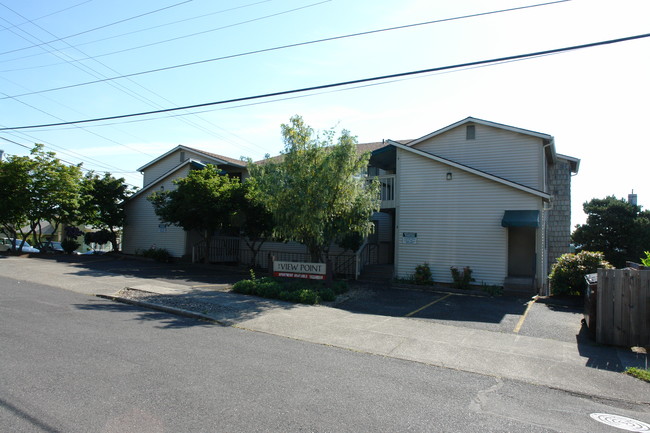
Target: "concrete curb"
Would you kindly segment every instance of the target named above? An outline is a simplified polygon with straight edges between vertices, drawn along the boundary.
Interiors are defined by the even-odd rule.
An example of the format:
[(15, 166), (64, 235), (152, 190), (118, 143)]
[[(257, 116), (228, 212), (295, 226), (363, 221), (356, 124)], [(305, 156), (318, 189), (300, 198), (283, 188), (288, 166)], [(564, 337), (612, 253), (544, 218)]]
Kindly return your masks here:
[(139, 301), (110, 295), (96, 294), (94, 296), (113, 301), (155, 310), (165, 312), (167, 313), (214, 323), (226, 327), (230, 325), (224, 323), (207, 315), (191, 311), (178, 308), (170, 307), (152, 303)]

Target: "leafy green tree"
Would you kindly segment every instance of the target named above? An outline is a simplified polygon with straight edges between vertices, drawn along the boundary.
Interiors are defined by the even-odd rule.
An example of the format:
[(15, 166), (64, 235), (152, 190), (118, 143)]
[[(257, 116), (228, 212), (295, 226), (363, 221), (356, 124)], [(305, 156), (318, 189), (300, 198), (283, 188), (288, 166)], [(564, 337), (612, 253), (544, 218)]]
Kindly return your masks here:
[(641, 211), (641, 207), (632, 204), (622, 199), (618, 199), (612, 195), (602, 199), (595, 198), (583, 204), (583, 209), (588, 216), (585, 224), (577, 226), (572, 235), (572, 239), (580, 251), (599, 251), (603, 252), (605, 259), (617, 267), (624, 267), (626, 261), (638, 261), (644, 251), (650, 247), (650, 211)]
[(252, 254), (251, 265), (255, 267), (257, 256), (264, 242), (272, 236), (273, 226), (272, 216), (266, 207), (261, 197), (261, 192), (254, 181), (246, 181), (233, 191), (233, 201), (235, 205), (235, 209), (232, 222), (235, 227), (238, 228)]
[(81, 164), (70, 166), (65, 164), (59, 160), (54, 152), (43, 152), (43, 145), (37, 144), (31, 152), (32, 157), (35, 162), (35, 167), (32, 173), (32, 191), (33, 197), (32, 204), (28, 213), (30, 222), (37, 242), (41, 240), (40, 226), (42, 221), (49, 221), (55, 233), (61, 224), (70, 224), (76, 221), (79, 215), (81, 174)]
[[(38, 243), (41, 235), (40, 230), (41, 222), (48, 221), (57, 230), (60, 224), (66, 224), (72, 222), (77, 218), (80, 201), (80, 184), (81, 172), (80, 165), (68, 166), (57, 158), (54, 152), (45, 152), (42, 144), (36, 144), (28, 156), (10, 156), (7, 161), (0, 164), (0, 196), (3, 200), (3, 209), (0, 213), (0, 221), (4, 231), (12, 237), (17, 239), (19, 234), (23, 241), (33, 235)], [(22, 249), (22, 242), (17, 245), (18, 249)]]
[(315, 135), (313, 129), (306, 125), (300, 116), (293, 116), (288, 124), (283, 124), (282, 129), (285, 145), (282, 158), (261, 164), (248, 164), (249, 174), (261, 192), (260, 197), (273, 216), (273, 236), (282, 240), (299, 242), (307, 246), (312, 261), (320, 262), (327, 256), (329, 245), (352, 233), (357, 233), (365, 237), (374, 227), (369, 217), (379, 209), (380, 202), (377, 182), (369, 183), (363, 174), (369, 160), (370, 154), (358, 155), (356, 139), (346, 130), (335, 140), (334, 131), (327, 131), (322, 137)]
[(82, 193), (81, 220), (97, 229), (111, 233), (109, 240), (114, 251), (119, 251), (118, 236), (126, 221), (125, 204), (126, 199), (133, 193), (133, 189), (126, 184), (124, 178), (115, 178), (109, 173), (105, 173), (103, 177), (91, 171), (84, 176), (81, 185)]
[(30, 208), (32, 199), (31, 188), (32, 179), (30, 174), (34, 168), (34, 162), (31, 158), (9, 155), (6, 161), (0, 161), (0, 226), (2, 230), (8, 237), (16, 239), (19, 229), (28, 224), (27, 216)]
[(96, 232), (88, 232), (84, 233), (84, 243), (88, 245), (95, 244), (100, 245), (104, 245), (110, 242), (114, 239), (114, 233), (106, 229), (103, 229)]
[[(200, 234), (206, 245), (206, 251), (210, 251), (211, 236), (217, 231), (230, 227), (232, 218), (236, 208), (234, 197), (235, 192), (240, 188), (240, 180), (221, 174), (218, 168), (208, 164), (204, 169), (190, 171), (187, 177), (175, 180), (176, 189), (154, 193), (147, 198), (153, 205), (156, 214), (162, 222), (171, 224), (181, 227), (187, 231), (195, 231)], [(203, 260), (208, 261), (207, 253)]]

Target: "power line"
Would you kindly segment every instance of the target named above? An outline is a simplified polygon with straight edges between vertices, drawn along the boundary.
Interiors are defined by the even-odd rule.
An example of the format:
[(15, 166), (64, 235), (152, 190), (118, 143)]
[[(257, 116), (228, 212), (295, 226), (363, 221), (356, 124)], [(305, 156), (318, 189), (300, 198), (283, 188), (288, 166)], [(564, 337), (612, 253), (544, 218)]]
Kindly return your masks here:
[[(91, 29), (74, 34), (63, 37), (57, 38), (49, 41), (43, 42), (26, 47), (19, 48), (9, 51), (1, 52), (0, 55), (7, 54), (45, 45), (60, 41), (101, 29), (125, 22), (172, 8), (181, 5), (191, 2), (193, 0), (184, 0), (184, 1), (170, 5), (165, 7), (150, 11), (137, 15), (113, 22)], [(29, 20), (27, 22), (32, 22), (36, 20)]]
[[(279, 12), (230, 24), (223, 26), (176, 37), (139, 46), (124, 49), (113, 52), (95, 55), (93, 58), (103, 57), (111, 55), (157, 45), (182, 39), (200, 35), (238, 26), (290, 13), (315, 6), (332, 1), (333, 0), (323, 0), (318, 2)], [(0, 61), (2, 63), (18, 60), (31, 57), (39, 54), (33, 54), (31, 55)], [(89, 59), (87, 58), (74, 60), (80, 62)], [(83, 44), (78, 44), (77, 46), (85, 45), (93, 42), (88, 42)]]
[[(532, 8), (567, 2), (572, 0), (559, 0), (550, 2), (492, 11), (427, 21), (423, 22), (372, 30), (337, 36), (267, 48), (223, 56), (175, 65), (164, 67), (117, 76), (104, 79), (69, 85), (43, 90), (37, 92), (47, 92), (71, 88), (113, 80), (176, 69), (191, 66), (212, 62), (285, 49), (331, 41), (368, 35), (378, 33), (417, 27), (451, 21), (471, 18)], [(9, 72), (34, 68), (35, 67), (1, 71), (4, 72)], [(122, 52), (126, 50), (95, 56), (98, 57)], [(23, 94), (15, 95), (16, 97), (29, 95), (34, 93)], [(82, 61), (87, 59), (72, 60), (75, 61)], [(129, 50), (141, 47), (126, 49)], [(53, 66), (57, 64), (46, 65)]]
[[(136, 97), (142, 101), (149, 103), (149, 105), (155, 108), (160, 108), (164, 107), (143, 95), (140, 95), (120, 84), (116, 87), (113, 83), (107, 83), (109, 84), (123, 91), (131, 96)], [(189, 119), (179, 117), (178, 121), (183, 122), (202, 131), (221, 139), (227, 141), (226, 138), (203, 126)], [(91, 131), (85, 131), (87, 132), (122, 146), (143, 154), (150, 156), (146, 153), (122, 143), (109, 139)], [(168, 103), (175, 104), (171, 101), (146, 88), (133, 80), (129, 79), (135, 85), (142, 88), (144, 90), (152, 93)], [(14, 97), (15, 100), (34, 109), (42, 112), (64, 122), (64, 120), (22, 101)], [(84, 72), (91, 73), (96, 77), (104, 75), (89, 66), (84, 65)], [(119, 72), (98, 60), (94, 60), (99, 64), (116, 73), (120, 73)], [(0, 4), (14, 13), (24, 19), (29, 20), (10, 8), (0, 3)], [(37, 27), (53, 36), (56, 36), (37, 24), (33, 23)], [(37, 40), (39, 39), (22, 30), (20, 30)], [(87, 54), (76, 48), (75, 49), (84, 55)], [(77, 128), (84, 129), (83, 127), (76, 125)], [(75, 66), (79, 68), (79, 65), (72, 65)], [(195, 116), (200, 119), (198, 115)], [(41, 49), (44, 49), (41, 45)]]
[[(8, 51), (0, 52), (0, 55), (26, 50), (43, 45), (68, 39), (109, 27), (158, 12), (165, 10), (193, 1), (194, 0), (185, 0), (185, 1), (130, 17), (106, 24), (79, 32), (51, 40), (43, 43), (15, 49)], [(160, 25), (145, 29), (141, 29), (123, 34), (84, 43), (76, 46), (84, 45), (134, 33), (160, 27), (166, 25), (173, 24), (190, 20), (239, 9), (271, 1), (272, 0), (262, 0), (256, 2), (226, 9), (181, 20), (175, 21), (171, 23)]]
[[(79, 166), (80, 169), (87, 172), (97, 172), (94, 170), (88, 169), (84, 167), (80, 164), (71, 162), (61, 158), (57, 157), (60, 161), (73, 166)], [(0, 139), (11, 143), (27, 149), (31, 151), (34, 148), (17, 142), (13, 140), (4, 137), (0, 137)], [(124, 182), (128, 185), (136, 188), (140, 187)], [(114, 174), (110, 172), (98, 171), (100, 172)], [(121, 172), (124, 173), (131, 173), (129, 172)]]
[[(94, 0), (86, 0), (79, 3), (70, 6), (41, 16), (33, 19), (31, 21), (37, 21), (42, 19), (74, 8), (93, 1)], [(30, 21), (25, 21), (25, 22), (1, 29), (0, 30), (1, 31), (9, 30), (13, 28), (19, 27), (30, 22)]]
[[(61, 153), (68, 155), (70, 157), (78, 159), (81, 162), (91, 166), (102, 167), (100, 168), (111, 170), (103, 172), (113, 172), (118, 171), (122, 172), (123, 169), (97, 160), (86, 155), (82, 155), (70, 149), (67, 149), (61, 146), (40, 139), (23, 132), (12, 132), (10, 133), (16, 135), (20, 134), (24, 140), (29, 140), (33, 143), (39, 143), (57, 149)], [(2, 139), (29, 149), (29, 147), (7, 139), (3, 137), (0, 137)]]
[(184, 106), (151, 111), (111, 116), (67, 122), (24, 126), (0, 128), (0, 131), (41, 128), (103, 121), (171, 112), (225, 104), (305, 92), (358, 84), (435, 72), (469, 67), (536, 57), (618, 43), (641, 39), (650, 37), (650, 33), (579, 45), (504, 57), (425, 69), (347, 81), (303, 88), (256, 95)]
[[(109, 80), (107, 83), (144, 102), (155, 108), (162, 108), (162, 105), (143, 95), (139, 94), (132, 90), (120, 84), (116, 86), (117, 83), (111, 83)], [(177, 120), (213, 136), (221, 140), (228, 141), (228, 138), (190, 119), (184, 118), (178, 118)], [(65, 44), (76, 50), (88, 58), (92, 58), (95, 62), (119, 75), (119, 72), (99, 60), (89, 56), (84, 52), (77, 48), (71, 46), (68, 42), (64, 41)], [(131, 83), (160, 98), (167, 103), (174, 104), (174, 102), (134, 81), (129, 78), (127, 78)], [(98, 78), (101, 76), (106, 77), (105, 75), (87, 65), (83, 65), (84, 71)], [(197, 115), (191, 113), (200, 120), (202, 120), (208, 124), (225, 132), (229, 132), (214, 123), (204, 119)], [(322, 2), (297, 8), (282, 12), (283, 14), (313, 6), (324, 2), (323, 0)], [(35, 25), (52, 36), (56, 37), (57, 36), (37, 24), (33, 23)], [(22, 18), (27, 19), (12, 9), (0, 3), (3, 6)], [(129, 146), (112, 140), (109, 140), (117, 144), (131, 149)], [(5, 99), (10, 98), (15, 99), (19, 102), (26, 104), (15, 97), (9, 96)], [(50, 47), (49, 43), (43, 43), (39, 45), (44, 50), (43, 45)], [(81, 69), (79, 65), (74, 64), (70, 61), (66, 61), (80, 69)], [(242, 140), (252, 145), (258, 147), (260, 147), (246, 140)], [(31, 35), (34, 39), (41, 40), (36, 37)], [(135, 149), (132, 149), (144, 154), (145, 153)], [(30, 106), (35, 109), (42, 111), (37, 108)], [(244, 146), (250, 150), (251, 150), (248, 146)], [(187, 2), (183, 2), (178, 4), (188, 3)]]
[[(51, 32), (20, 14), (4, 4), (0, 3), (0, 5), (9, 10), (21, 18), (26, 20), (42, 30), (54, 36)], [(85, 65), (73, 64), (74, 67), (96, 77), (101, 76), (99, 72), (94, 70), (90, 67)], [(117, 83), (107, 83), (115, 88), (142, 100), (144, 99), (121, 84), (115, 85)], [(145, 153), (118, 142), (114, 140), (103, 137), (93, 132), (89, 131), (87, 132), (105, 139), (119, 145), (141, 153), (150, 156), (152, 156)], [(63, 120), (55, 116), (50, 114), (31, 105), (17, 99), (17, 98), (8, 97), (15, 100), (34, 109), (42, 112), (58, 119)], [(37, 40), (41, 40), (39, 38), (22, 29), (18, 30)], [(12, 30), (11, 31), (15, 34), (26, 40), (28, 39)], [(7, 19), (0, 17), (4, 21), (9, 22)], [(84, 52), (80, 51), (83, 55), (87, 55)], [(46, 50), (46, 48), (41, 47), (41, 49)]]

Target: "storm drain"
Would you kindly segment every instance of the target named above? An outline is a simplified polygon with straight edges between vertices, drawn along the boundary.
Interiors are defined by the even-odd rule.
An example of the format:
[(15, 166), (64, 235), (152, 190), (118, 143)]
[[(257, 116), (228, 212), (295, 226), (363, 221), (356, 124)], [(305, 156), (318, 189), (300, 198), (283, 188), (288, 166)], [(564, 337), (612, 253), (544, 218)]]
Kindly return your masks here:
[(623, 430), (635, 432), (650, 432), (650, 424), (640, 421), (622, 416), (602, 413), (593, 413), (589, 416), (595, 420), (607, 425)]

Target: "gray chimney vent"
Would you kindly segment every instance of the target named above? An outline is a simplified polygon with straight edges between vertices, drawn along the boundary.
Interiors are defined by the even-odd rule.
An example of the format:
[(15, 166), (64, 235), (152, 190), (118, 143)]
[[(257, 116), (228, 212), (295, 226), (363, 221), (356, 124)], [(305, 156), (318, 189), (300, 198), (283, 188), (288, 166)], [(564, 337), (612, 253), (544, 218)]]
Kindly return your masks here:
[(631, 194), (628, 194), (628, 203), (629, 203), (636, 206), (637, 204), (637, 194), (634, 194), (634, 193), (633, 189)]

